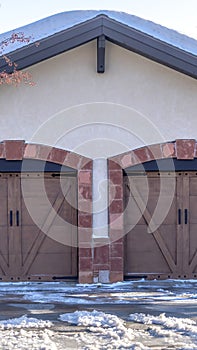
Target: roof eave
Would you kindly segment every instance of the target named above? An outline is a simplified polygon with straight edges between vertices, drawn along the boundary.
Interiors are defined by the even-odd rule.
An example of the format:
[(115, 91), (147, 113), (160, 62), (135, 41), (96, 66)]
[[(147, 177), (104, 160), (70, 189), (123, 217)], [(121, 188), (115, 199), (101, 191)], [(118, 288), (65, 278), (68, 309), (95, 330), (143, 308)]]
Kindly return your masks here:
[(173, 69), (182, 73), (190, 76), (196, 79), (197, 77), (197, 57), (190, 53), (167, 43), (151, 36), (138, 30), (129, 27), (121, 23), (117, 23), (117, 22), (108, 18), (103, 20), (104, 33), (107, 39), (113, 43), (118, 45), (126, 49), (141, 55), (156, 62)]
[[(9, 56), (13, 62), (17, 63), (17, 69), (23, 69), (55, 56), (84, 44), (97, 38), (102, 35), (105, 35), (106, 39), (113, 43), (143, 56), (156, 62), (197, 79), (197, 57), (190, 53), (151, 36), (145, 33), (130, 27), (106, 16), (107, 15), (99, 15), (92, 19), (60, 32), (41, 40), (40, 40), (38, 48), (34, 43), (30, 44), (10, 53)], [(6, 65), (5, 61), (2, 57), (0, 60), (0, 71), (4, 71), (11, 72), (13, 68)]]
[[(64, 30), (53, 35), (40, 40), (38, 42), (23, 46), (23, 47), (7, 54), (11, 60), (17, 64), (17, 69), (20, 70), (29, 67), (42, 61), (50, 58), (67, 51), (87, 43), (87, 42), (91, 41), (100, 36), (103, 32), (102, 26), (103, 18), (99, 16), (92, 19), (77, 25), (71, 28)], [(8, 66), (3, 58), (0, 58), (0, 71), (5, 71), (9, 73), (13, 72), (13, 67)]]

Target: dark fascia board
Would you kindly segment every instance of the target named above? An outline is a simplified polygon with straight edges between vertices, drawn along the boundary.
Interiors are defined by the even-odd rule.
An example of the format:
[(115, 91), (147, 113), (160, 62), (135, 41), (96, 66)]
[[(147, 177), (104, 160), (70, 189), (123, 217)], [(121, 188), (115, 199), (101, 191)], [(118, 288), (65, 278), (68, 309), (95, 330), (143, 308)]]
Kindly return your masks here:
[[(23, 69), (29, 67), (42, 61), (50, 58), (67, 51), (87, 43), (93, 40), (102, 35), (103, 31), (103, 18), (99, 16), (87, 21), (68, 29), (62, 31), (46, 38), (38, 41), (38, 46), (34, 43), (27, 45), (6, 55), (11, 59), (11, 61), (17, 63), (17, 69)], [(3, 58), (0, 58), (0, 71), (5, 71), (9, 73), (13, 72), (13, 67), (8, 66)]]
[[(105, 35), (106, 39), (111, 42), (124, 48), (177, 71), (197, 79), (197, 56), (194, 55), (175, 46), (169, 44), (142, 32), (101, 14), (87, 21), (68, 29), (62, 31), (39, 41), (39, 45), (37, 48), (34, 43), (23, 47), (9, 54), (10, 59), (17, 64), (17, 69), (23, 69), (67, 51), (89, 42), (97, 38), (102, 35)], [(0, 71), (4, 71), (11, 72), (13, 68), (6, 65), (5, 61), (2, 57), (0, 60)]]
[(133, 52), (137, 53), (149, 59), (178, 71), (182, 73), (190, 76), (197, 79), (197, 56), (194, 55), (177, 47), (171, 45), (158, 39), (139, 31), (124, 25), (116, 22), (108, 18), (103, 20), (104, 33), (107, 39), (113, 43), (118, 45)]

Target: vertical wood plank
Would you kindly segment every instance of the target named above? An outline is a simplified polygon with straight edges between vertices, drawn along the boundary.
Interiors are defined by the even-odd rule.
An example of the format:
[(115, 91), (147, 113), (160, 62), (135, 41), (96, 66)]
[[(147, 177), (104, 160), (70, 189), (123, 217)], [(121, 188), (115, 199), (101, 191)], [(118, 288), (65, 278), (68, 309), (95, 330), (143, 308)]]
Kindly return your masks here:
[[(9, 269), (10, 277), (15, 275), (17, 271), (16, 268), (17, 260), (16, 262), (15, 247), (14, 227), (13, 216), (16, 209), (15, 200), (15, 183), (13, 180), (13, 174), (8, 174), (8, 214), (7, 212), (8, 217), (9, 237)], [(11, 214), (12, 216), (12, 224), (11, 221)]]
[[(21, 204), (20, 195), (20, 179), (19, 174), (15, 174), (11, 173), (13, 174), (8, 174), (8, 216), (9, 238), (9, 273), (10, 277), (14, 276), (12, 277), (20, 276), (21, 264), (21, 237), (20, 226), (16, 226), (16, 212), (18, 209), (20, 213), (20, 202)], [(10, 214), (12, 211), (12, 224), (11, 226), (10, 218)]]
[(5, 277), (8, 273), (9, 267), (8, 265), (9, 261), (9, 247), (8, 226), (8, 215), (7, 217), (8, 211), (8, 186), (7, 175), (3, 174), (1, 174), (0, 181), (0, 236), (1, 234), (0, 241), (0, 274), (4, 275)]
[(183, 252), (182, 257), (182, 273), (183, 275), (187, 275), (189, 272), (189, 229), (190, 225), (189, 224), (189, 219), (186, 225), (185, 220), (185, 210), (188, 210), (188, 216), (189, 214), (189, 194), (190, 174), (189, 172), (185, 172), (183, 175), (183, 230), (182, 243), (183, 247), (182, 248)]
[[(184, 218), (183, 207), (183, 173), (178, 173), (177, 176), (177, 244), (177, 259), (176, 263), (177, 267), (177, 274), (180, 275), (181, 275), (183, 267), (182, 265), (183, 263), (183, 247), (182, 243), (183, 237), (183, 222)], [(180, 209), (180, 218), (181, 222), (179, 224), (179, 212), (178, 212)]]
[(189, 198), (188, 219), (188, 223), (190, 235), (189, 240), (189, 261), (190, 267), (189, 265), (190, 271), (190, 277), (194, 277), (193, 276), (194, 273), (196, 276), (197, 256), (197, 248), (196, 233), (197, 213), (197, 197), (196, 193), (197, 189), (196, 177), (197, 179), (196, 172), (194, 172), (190, 174), (190, 191), (189, 196), (192, 196)]

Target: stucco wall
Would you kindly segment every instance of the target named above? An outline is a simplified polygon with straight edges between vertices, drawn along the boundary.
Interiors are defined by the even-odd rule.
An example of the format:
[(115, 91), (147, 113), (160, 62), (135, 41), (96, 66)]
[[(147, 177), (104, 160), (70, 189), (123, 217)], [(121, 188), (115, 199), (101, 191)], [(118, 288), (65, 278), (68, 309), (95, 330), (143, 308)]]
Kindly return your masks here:
[[(103, 251), (98, 250), (95, 257), (96, 270), (107, 272), (112, 271), (110, 277), (111, 281), (122, 280), (122, 270), (119, 262), (123, 260), (123, 244), (115, 242), (118, 237), (108, 231), (108, 218), (114, 216), (119, 217), (118, 207), (120, 200), (116, 197), (117, 206), (111, 204), (108, 213), (107, 174), (107, 158), (143, 146), (178, 139), (197, 139), (197, 82), (193, 79), (107, 42), (106, 49), (106, 72), (102, 74), (96, 74), (96, 41), (94, 41), (29, 68), (36, 83), (35, 87), (21, 86), (17, 87), (5, 86), (0, 86), (0, 140), (12, 139), (23, 139), (28, 142), (45, 144), (70, 150), (93, 159), (93, 189), (85, 183), (85, 190), (92, 194), (93, 218), (90, 214), (82, 216), (81, 225), (86, 225), (88, 216), (88, 231), (91, 244), (102, 239)], [(92, 244), (89, 249), (90, 257), (86, 257), (87, 251), (84, 251), (85, 257), (80, 257), (80, 281), (87, 282), (92, 274)], [(117, 170), (112, 169), (116, 172), (114, 180), (111, 173), (111, 183), (113, 188), (119, 188), (119, 196), (122, 196)], [(103, 239), (108, 243), (111, 236), (114, 243), (111, 248), (109, 255), (109, 246), (105, 245)], [(109, 265), (100, 264), (104, 254)], [(109, 256), (113, 257), (109, 263)], [(78, 238), (83, 239), (81, 234)]]
[(193, 79), (112, 44), (107, 42), (106, 53), (106, 72), (102, 74), (96, 74), (96, 41), (85, 45), (31, 67), (30, 71), (37, 86), (32, 87), (24, 86), (14, 87), (0, 86), (0, 119), (1, 123), (0, 132), (0, 140), (7, 139), (23, 139), (27, 141), (53, 145), (77, 152), (89, 157), (95, 158), (112, 156), (144, 145), (182, 138), (197, 138), (196, 128), (197, 124), (196, 112), (197, 108), (197, 82)]

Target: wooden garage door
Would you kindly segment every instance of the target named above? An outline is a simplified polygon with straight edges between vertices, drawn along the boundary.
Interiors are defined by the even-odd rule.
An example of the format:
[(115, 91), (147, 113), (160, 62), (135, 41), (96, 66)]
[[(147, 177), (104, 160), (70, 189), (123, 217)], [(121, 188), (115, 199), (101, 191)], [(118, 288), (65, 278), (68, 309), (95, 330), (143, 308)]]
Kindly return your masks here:
[(142, 276), (150, 278), (196, 278), (197, 274), (197, 172), (157, 173), (130, 174), (130, 176), (124, 178), (125, 212), (125, 277), (138, 277)]
[(76, 193), (76, 177), (69, 175), (49, 173), (45, 174), (41, 173), (26, 173), (20, 174), (14, 173), (6, 174), (0, 174), (0, 276), (1, 280), (53, 280), (67, 278), (75, 278), (77, 275), (77, 226)]

